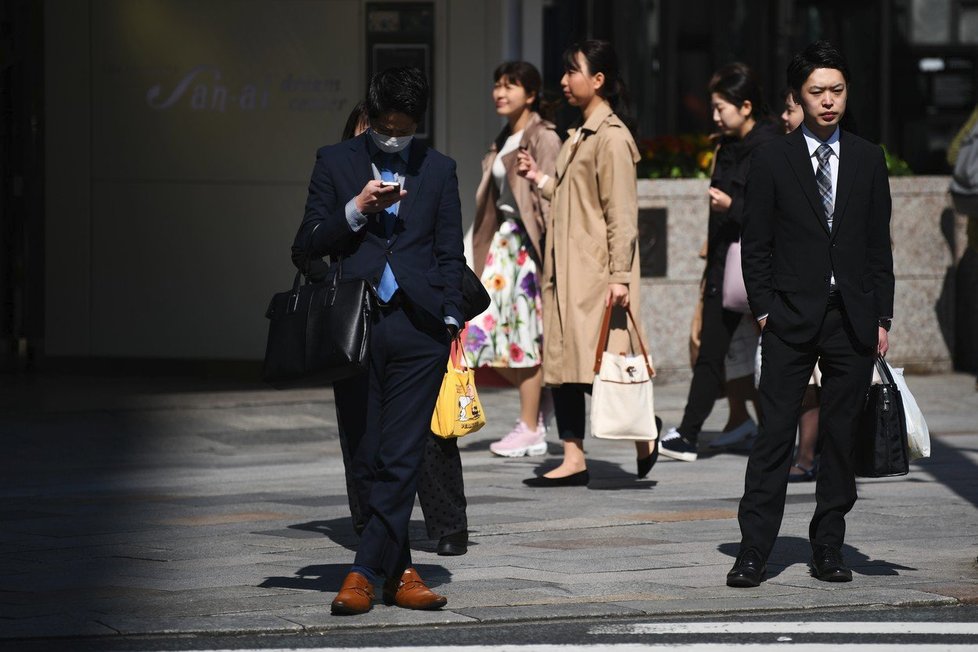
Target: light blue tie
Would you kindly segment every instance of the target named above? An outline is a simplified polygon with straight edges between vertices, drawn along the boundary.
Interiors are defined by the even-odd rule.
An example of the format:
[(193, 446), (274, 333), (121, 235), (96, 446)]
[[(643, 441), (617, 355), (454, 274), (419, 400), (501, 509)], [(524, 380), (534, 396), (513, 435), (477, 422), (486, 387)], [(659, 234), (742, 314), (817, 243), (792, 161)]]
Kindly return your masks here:
[[(381, 301), (385, 303), (389, 302), (399, 287), (389, 263), (389, 261), (385, 266), (383, 273), (377, 288), (377, 294)], [(383, 225), (388, 245), (393, 234), (399, 202), (384, 210)], [(396, 181), (396, 176), (389, 168), (389, 159), (381, 161), (385, 168), (380, 170), (382, 181)]]

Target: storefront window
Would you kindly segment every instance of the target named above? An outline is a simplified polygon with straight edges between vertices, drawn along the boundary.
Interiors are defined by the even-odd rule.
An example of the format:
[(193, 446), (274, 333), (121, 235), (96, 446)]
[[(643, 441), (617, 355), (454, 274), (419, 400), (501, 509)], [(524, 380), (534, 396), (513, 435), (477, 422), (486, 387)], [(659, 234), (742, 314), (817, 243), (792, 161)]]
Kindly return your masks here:
[(973, 7), (962, 8), (960, 12), (959, 29), (958, 37), (960, 42), (964, 44), (978, 44), (978, 6), (971, 6)]
[(912, 9), (911, 39), (913, 43), (922, 45), (927, 44), (945, 44), (951, 41), (951, 13), (952, 9), (951, 0), (912, 0)]

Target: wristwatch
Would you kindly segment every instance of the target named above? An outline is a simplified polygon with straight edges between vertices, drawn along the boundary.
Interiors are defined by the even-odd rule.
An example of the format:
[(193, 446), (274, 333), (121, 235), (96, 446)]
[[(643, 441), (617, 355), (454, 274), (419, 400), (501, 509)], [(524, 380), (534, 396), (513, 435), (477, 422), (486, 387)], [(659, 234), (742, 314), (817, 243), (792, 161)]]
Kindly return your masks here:
[(891, 325), (892, 320), (887, 318), (888, 319), (879, 319), (879, 326), (888, 332), (890, 331)]

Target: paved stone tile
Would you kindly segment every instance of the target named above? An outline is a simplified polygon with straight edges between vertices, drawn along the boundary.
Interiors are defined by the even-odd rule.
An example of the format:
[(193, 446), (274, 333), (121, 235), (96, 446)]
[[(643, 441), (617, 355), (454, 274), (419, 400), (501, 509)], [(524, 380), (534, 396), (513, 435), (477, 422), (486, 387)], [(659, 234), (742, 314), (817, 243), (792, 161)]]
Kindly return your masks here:
[(657, 545), (666, 542), (661, 540), (632, 537), (605, 537), (541, 540), (516, 544), (523, 546), (557, 550), (586, 549), (595, 549), (611, 547), (624, 548)]
[(237, 513), (206, 514), (165, 519), (158, 522), (162, 525), (195, 526), (241, 523), (251, 523), (263, 521), (293, 520), (296, 515), (280, 512), (241, 512)]
[(322, 608), (308, 608), (291, 611), (277, 612), (279, 617), (311, 631), (335, 629), (376, 627), (385, 626), (429, 626), (458, 623), (472, 623), (478, 620), (473, 617), (447, 608), (435, 611), (419, 611), (403, 609), (395, 606), (376, 604), (369, 613), (353, 617), (332, 616), (329, 612), (329, 606), (327, 602)]
[(102, 636), (114, 635), (119, 632), (99, 621), (97, 614), (90, 617), (73, 617), (61, 613), (54, 615), (47, 615), (36, 617), (20, 618), (5, 620), (0, 627), (0, 639), (32, 638), (40, 636), (47, 637), (59, 637)]
[(228, 615), (174, 617), (166, 615), (159, 615), (151, 617), (137, 617), (114, 615), (106, 615), (100, 618), (100, 622), (124, 635), (171, 634), (182, 633), (227, 633), (225, 634), (302, 631), (302, 626), (278, 616), (264, 613), (249, 613)]
[(560, 604), (551, 604), (529, 605), (514, 607), (503, 606), (481, 608), (477, 610), (469, 609), (460, 609), (459, 613), (482, 622), (546, 619), (555, 618), (603, 617), (629, 616), (640, 614), (638, 610), (611, 602), (572, 602)]
[[(587, 440), (593, 488), (546, 492), (523, 487), (520, 480), (560, 460), (555, 438), (547, 457), (512, 459), (492, 457), (487, 445), (509, 429), (501, 417), (461, 442), (467, 483), (472, 544), (464, 558), (437, 558), (416, 508), (411, 525), (415, 563), (430, 584), (449, 598), (449, 610), (429, 614), (379, 606), (364, 618), (333, 618), (327, 606), (348, 568), (357, 539), (351, 529), (330, 393), (264, 392), (141, 397), (118, 414), (118, 398), (103, 396), (108, 413), (92, 413), (78, 407), (53, 414), (21, 412), (14, 420), (25, 435), (9, 452), (25, 462), (0, 480), (5, 512), (0, 512), (0, 589), (0, 608), (20, 630), (38, 636), (45, 619), (58, 616), (82, 634), (96, 609), (102, 622), (135, 632), (312, 630), (576, 616), (747, 611), (847, 604), (911, 604), (973, 599), (978, 549), (978, 435), (973, 425), (978, 403), (970, 377), (925, 378), (923, 400), (942, 406), (948, 423), (969, 424), (972, 432), (934, 441), (935, 458), (915, 465), (910, 477), (859, 482), (860, 499), (849, 519), (845, 556), (857, 575), (851, 585), (827, 586), (808, 575), (808, 523), (814, 507), (814, 485), (790, 485), (782, 533), (769, 562), (772, 577), (757, 590), (735, 591), (722, 585), (740, 540), (735, 515), (747, 459), (740, 453), (709, 454), (693, 464), (660, 461), (647, 481), (635, 481), (631, 445)], [(657, 405), (671, 423), (681, 415), (686, 386), (657, 386)], [(493, 390), (483, 397), (491, 414), (515, 413), (515, 392)], [(45, 457), (45, 451), (73, 441), (85, 444), (82, 455)], [(719, 429), (726, 412), (718, 408), (706, 428)], [(44, 468), (31, 468), (32, 459), (45, 459)], [(0, 431), (11, 421), (0, 416)]]

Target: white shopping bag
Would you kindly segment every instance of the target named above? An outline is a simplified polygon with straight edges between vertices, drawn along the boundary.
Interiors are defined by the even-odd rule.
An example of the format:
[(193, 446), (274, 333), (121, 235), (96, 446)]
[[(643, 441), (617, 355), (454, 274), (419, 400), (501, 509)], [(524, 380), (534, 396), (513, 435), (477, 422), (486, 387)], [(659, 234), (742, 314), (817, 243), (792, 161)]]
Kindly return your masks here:
[(911, 461), (930, 456), (930, 445), (929, 430), (927, 425), (916, 401), (911, 393), (904, 377), (902, 368), (893, 368), (887, 363), (901, 396), (905, 415), (908, 440), (909, 457)]

